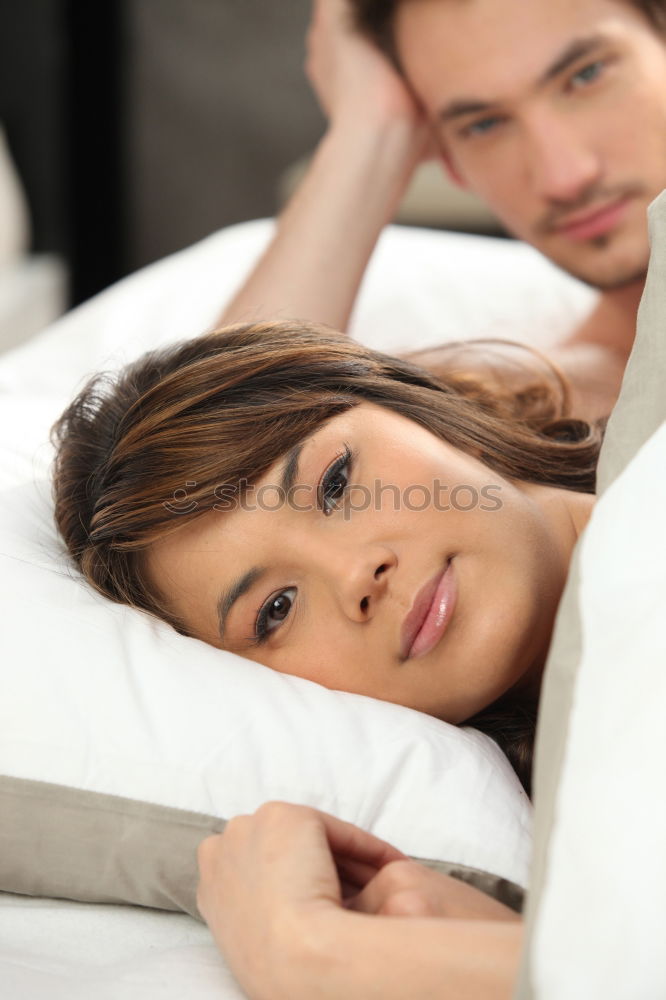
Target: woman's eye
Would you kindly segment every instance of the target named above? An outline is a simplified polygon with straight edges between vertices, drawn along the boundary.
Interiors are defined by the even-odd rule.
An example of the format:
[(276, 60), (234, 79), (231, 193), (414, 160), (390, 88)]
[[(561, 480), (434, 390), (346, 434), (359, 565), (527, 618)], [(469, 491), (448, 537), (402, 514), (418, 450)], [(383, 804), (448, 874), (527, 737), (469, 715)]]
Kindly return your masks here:
[(322, 477), (318, 491), (318, 500), (320, 508), (327, 517), (336, 509), (348, 486), (349, 482), (350, 465), (352, 457), (350, 449), (346, 447), (345, 452), (330, 465)]
[(257, 617), (255, 628), (255, 641), (262, 642), (267, 638), (268, 634), (276, 630), (285, 620), (291, 611), (296, 594), (296, 587), (290, 587), (270, 597), (261, 608)]
[(600, 75), (604, 67), (604, 62), (599, 60), (584, 67), (576, 73), (571, 79), (571, 85), (576, 88), (585, 86), (595, 81)]

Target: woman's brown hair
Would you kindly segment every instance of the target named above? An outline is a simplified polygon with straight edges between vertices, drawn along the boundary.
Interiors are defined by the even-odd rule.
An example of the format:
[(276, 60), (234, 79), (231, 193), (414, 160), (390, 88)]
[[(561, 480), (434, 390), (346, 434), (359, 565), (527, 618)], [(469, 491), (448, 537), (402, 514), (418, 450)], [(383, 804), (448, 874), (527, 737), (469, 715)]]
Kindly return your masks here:
[[(479, 375), (461, 368), (456, 348), (445, 354), (437, 376), (410, 361), (375, 352), (328, 328), (296, 322), (237, 325), (146, 355), (116, 375), (98, 375), (90, 380), (54, 426), (53, 439), (57, 449), (54, 477), (55, 518), (70, 554), (91, 586), (111, 599), (151, 613), (187, 635), (186, 624), (175, 617), (142, 571), (142, 553), (159, 537), (221, 505), (220, 498), (237, 497), (285, 454), (330, 418), (364, 401), (381, 405), (415, 421), (459, 449), (473, 455), (506, 478), (593, 493), (601, 429), (568, 417), (566, 386), (559, 376), (538, 371), (510, 391), (487, 364)], [(516, 767), (516, 756), (493, 720), (490, 734), (502, 744)], [(525, 783), (526, 767), (516, 768)], [(483, 713), (474, 723), (483, 729)]]

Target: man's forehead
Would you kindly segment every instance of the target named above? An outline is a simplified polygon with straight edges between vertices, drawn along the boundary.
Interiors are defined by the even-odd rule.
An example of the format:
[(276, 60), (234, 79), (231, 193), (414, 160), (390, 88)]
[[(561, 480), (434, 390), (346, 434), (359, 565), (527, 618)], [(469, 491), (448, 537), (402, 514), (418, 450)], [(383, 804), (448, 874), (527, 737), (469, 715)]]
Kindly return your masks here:
[(428, 89), (434, 82), (455, 92), (490, 100), (513, 96), (513, 92), (534, 84), (572, 47), (593, 38), (611, 41), (627, 35), (629, 29), (639, 27), (644, 30), (647, 23), (642, 13), (628, 0), (405, 0), (397, 8), (395, 27), (397, 51), (406, 73), (420, 95), (429, 98)]
[(395, 23), (398, 28), (405, 19), (410, 19), (416, 11), (421, 18), (424, 14), (435, 15), (452, 24), (496, 27), (500, 25), (545, 28), (573, 26), (578, 23), (620, 14), (630, 14), (647, 24), (648, 17), (644, 5), (637, 0), (397, 0), (395, 11)]

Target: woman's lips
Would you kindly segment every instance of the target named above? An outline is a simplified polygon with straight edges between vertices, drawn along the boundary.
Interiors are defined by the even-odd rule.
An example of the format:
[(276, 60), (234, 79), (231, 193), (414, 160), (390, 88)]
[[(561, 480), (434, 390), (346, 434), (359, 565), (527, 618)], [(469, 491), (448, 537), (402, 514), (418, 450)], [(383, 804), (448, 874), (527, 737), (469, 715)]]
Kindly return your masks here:
[(401, 634), (401, 658), (405, 660), (426, 654), (435, 647), (445, 632), (454, 610), (457, 596), (456, 582), (451, 559), (445, 569), (425, 584), (417, 594), (412, 607), (403, 624)]
[(607, 233), (621, 222), (629, 205), (630, 199), (624, 198), (605, 207), (570, 220), (559, 225), (556, 231), (575, 241), (584, 241), (598, 237)]

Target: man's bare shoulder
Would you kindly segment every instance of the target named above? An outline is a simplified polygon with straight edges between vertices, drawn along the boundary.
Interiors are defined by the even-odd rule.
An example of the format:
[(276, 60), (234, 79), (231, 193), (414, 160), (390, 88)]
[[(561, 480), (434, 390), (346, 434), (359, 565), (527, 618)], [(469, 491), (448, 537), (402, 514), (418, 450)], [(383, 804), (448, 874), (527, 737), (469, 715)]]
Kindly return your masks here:
[(555, 390), (564, 382), (568, 388), (569, 402), (568, 413), (575, 418), (591, 421), (608, 416), (618, 396), (628, 355), (588, 335), (574, 335), (544, 353), (526, 344), (500, 340), (487, 340), (443, 345), (407, 355), (409, 360), (428, 370), (438, 378), (461, 387), (470, 396), (488, 393), (499, 398), (509, 395), (526, 397), (535, 385), (552, 384)]

